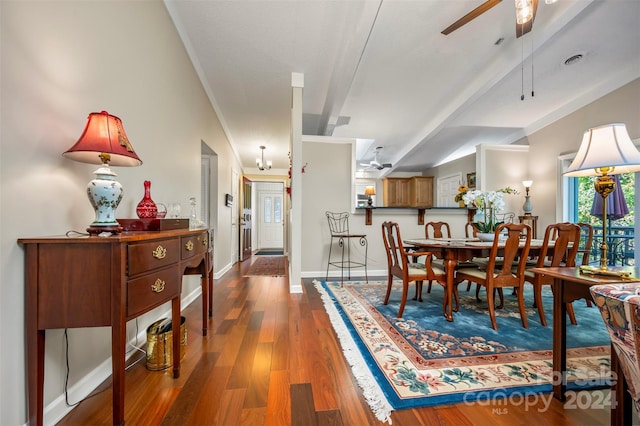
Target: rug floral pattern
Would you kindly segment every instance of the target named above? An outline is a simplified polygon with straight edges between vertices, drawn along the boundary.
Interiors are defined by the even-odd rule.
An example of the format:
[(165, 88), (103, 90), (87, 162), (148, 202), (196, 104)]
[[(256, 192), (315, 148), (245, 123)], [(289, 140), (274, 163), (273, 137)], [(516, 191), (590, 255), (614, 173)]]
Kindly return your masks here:
[[(360, 345), (366, 347), (368, 353), (365, 357), (392, 406), (399, 408), (406, 406), (423, 406), (446, 402), (469, 401), (497, 394), (507, 395), (511, 392), (550, 392), (553, 376), (550, 343), (549, 348), (535, 349), (521, 348), (478, 334), (456, 335), (428, 327), (405, 312), (404, 319), (398, 319), (389, 312), (398, 312), (391, 307), (386, 314), (380, 310), (386, 290), (386, 283), (350, 283), (328, 282), (315, 285), (322, 291), (327, 291), (336, 302), (343, 318)], [(568, 381), (579, 389), (606, 385), (610, 370), (606, 330), (602, 330), (604, 338), (599, 345), (568, 349)], [(508, 302), (499, 315), (521, 326), (518, 311)], [(461, 312), (454, 317), (462, 323), (463, 310), (468, 307), (478, 306), (474, 296), (464, 296), (473, 300), (462, 301)], [(510, 332), (504, 321), (499, 319), (499, 333), (501, 326), (504, 334)], [(535, 323), (522, 332), (536, 333)], [(537, 310), (530, 308), (528, 314), (537, 317)], [(397, 283), (392, 298), (396, 295), (401, 284)], [(508, 312), (515, 312), (515, 318)]]

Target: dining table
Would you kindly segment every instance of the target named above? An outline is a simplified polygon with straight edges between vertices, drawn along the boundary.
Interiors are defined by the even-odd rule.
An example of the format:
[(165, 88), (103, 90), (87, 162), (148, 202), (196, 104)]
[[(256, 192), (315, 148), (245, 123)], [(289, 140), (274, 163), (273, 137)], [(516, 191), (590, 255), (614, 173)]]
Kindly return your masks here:
[[(445, 318), (449, 321), (453, 321), (453, 292), (455, 276), (455, 270), (460, 262), (470, 261), (474, 258), (478, 258), (487, 257), (493, 245), (493, 241), (481, 241), (477, 238), (470, 237), (468, 238), (437, 238), (427, 239), (423, 238), (411, 239), (404, 239), (403, 242), (408, 248), (413, 248), (431, 252), (438, 258), (442, 259), (444, 264), (446, 274), (445, 293)], [(542, 248), (544, 240), (540, 239), (531, 239), (529, 254), (534, 256)], [(552, 247), (554, 241), (549, 241), (549, 247)], [(520, 246), (524, 247), (524, 240)]]

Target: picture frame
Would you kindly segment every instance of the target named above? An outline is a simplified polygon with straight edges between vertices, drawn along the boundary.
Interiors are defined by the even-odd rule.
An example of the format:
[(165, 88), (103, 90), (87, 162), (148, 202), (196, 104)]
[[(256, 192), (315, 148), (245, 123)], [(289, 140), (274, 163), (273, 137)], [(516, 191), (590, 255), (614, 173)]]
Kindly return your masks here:
[(467, 176), (467, 185), (469, 189), (475, 189), (476, 187), (476, 174), (475, 172), (473, 173), (468, 173)]

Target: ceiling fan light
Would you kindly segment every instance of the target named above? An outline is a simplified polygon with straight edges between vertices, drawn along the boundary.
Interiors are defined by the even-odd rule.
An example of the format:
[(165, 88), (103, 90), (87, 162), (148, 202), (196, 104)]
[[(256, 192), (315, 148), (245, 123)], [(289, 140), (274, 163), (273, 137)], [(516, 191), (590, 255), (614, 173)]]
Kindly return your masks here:
[(516, 14), (516, 24), (520, 25), (524, 24), (529, 21), (533, 18), (533, 7), (532, 0), (515, 0)]

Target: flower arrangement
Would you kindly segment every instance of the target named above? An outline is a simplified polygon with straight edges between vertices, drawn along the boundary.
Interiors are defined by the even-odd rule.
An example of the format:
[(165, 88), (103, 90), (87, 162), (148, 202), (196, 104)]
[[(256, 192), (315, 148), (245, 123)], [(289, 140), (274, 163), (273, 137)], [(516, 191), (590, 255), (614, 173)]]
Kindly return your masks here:
[(460, 184), (460, 186), (458, 188), (458, 195), (457, 193), (453, 200), (459, 203), (463, 203), (463, 197), (467, 192), (469, 190), (468, 186), (464, 184)]
[(484, 217), (484, 222), (474, 222), (474, 226), (482, 233), (493, 233), (498, 226), (503, 223), (496, 220), (495, 214), (501, 212), (505, 204), (503, 198), (504, 194), (519, 194), (516, 190), (510, 187), (508, 187), (493, 191), (467, 190), (462, 197), (462, 199), (467, 207), (476, 208), (483, 211)]

